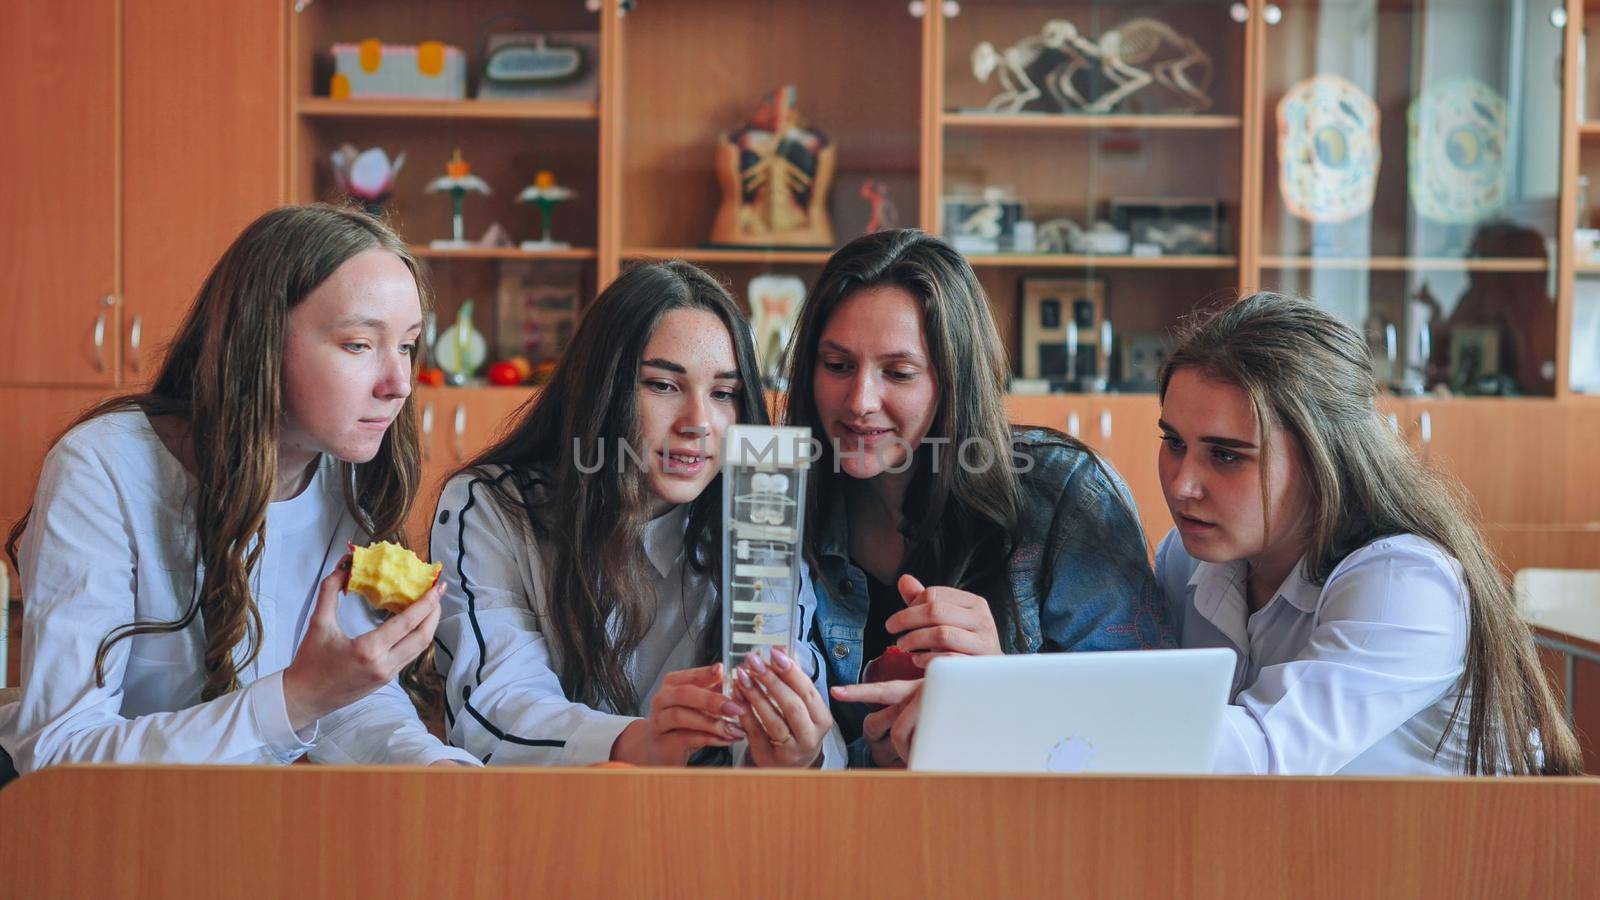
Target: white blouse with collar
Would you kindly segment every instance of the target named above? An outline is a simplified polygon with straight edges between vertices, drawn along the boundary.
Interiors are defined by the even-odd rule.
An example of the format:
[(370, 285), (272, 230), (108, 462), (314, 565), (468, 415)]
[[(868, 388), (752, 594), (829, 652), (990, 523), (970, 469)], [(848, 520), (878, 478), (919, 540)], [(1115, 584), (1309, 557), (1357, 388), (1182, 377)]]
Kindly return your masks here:
[(1157, 578), (1180, 626), (1183, 647), (1229, 647), (1239, 655), (1214, 767), (1220, 773), (1266, 774), (1459, 775), (1465, 770), (1465, 704), (1457, 727), (1436, 753), (1461, 687), (1469, 630), (1468, 598), (1460, 564), (1430, 541), (1408, 534), (1371, 541), (1342, 560), (1320, 588), (1303, 577), (1303, 559), (1265, 606), (1251, 614), (1245, 598), (1246, 563), (1210, 564), (1192, 559), (1174, 530), (1161, 542), (1156, 561)]

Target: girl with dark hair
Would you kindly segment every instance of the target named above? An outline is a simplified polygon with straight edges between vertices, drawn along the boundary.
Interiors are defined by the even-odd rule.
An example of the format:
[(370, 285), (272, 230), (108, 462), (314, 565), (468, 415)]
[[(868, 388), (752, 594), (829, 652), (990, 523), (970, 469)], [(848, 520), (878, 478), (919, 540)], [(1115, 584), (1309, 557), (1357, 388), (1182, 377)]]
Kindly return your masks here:
[(818, 602), (816, 649), (826, 664), (852, 765), (904, 765), (915, 726), (920, 680), (860, 684), (864, 666), (892, 647), (911, 653), (919, 667), (941, 654), (985, 654), (1152, 648), (1173, 643), (1131, 498), (1118, 477), (1086, 447), (1058, 431), (1011, 428), (1002, 403), (1008, 366), (984, 292), (967, 260), (942, 241), (908, 228), (860, 237), (833, 254), (804, 305), (790, 349), (787, 421), (811, 428), (822, 449), (810, 486), (807, 545)]
[[(624, 273), (591, 304), (552, 379), (505, 438), (470, 463), (445, 486), (433, 526), (432, 550), (449, 580), (437, 659), (446, 677), (447, 725), (452, 742), (495, 764), (577, 765), (613, 761), (644, 765), (683, 765), (705, 748), (733, 748), (739, 759), (766, 766), (805, 766), (844, 759), (815, 668), (775, 651), (773, 666), (723, 673), (718, 592), (722, 527), (720, 461), (724, 431), (731, 425), (768, 423), (749, 325), (721, 285), (688, 262), (643, 264)], [(810, 584), (801, 584), (802, 624), (808, 629), (812, 605)], [(735, 681), (732, 699), (723, 695), (725, 675)]]
[(1183, 646), (1227, 646), (1239, 654), (1233, 693), (1215, 765), (1222, 772), (1293, 774), (1566, 774), (1580, 771), (1580, 754), (1537, 658), (1529, 628), (1520, 620), (1508, 579), (1484, 541), (1461, 487), (1426, 470), (1380, 412), (1368, 348), (1361, 336), (1313, 303), (1272, 294), (1257, 294), (1191, 322), (1162, 368), (1160, 478), (1176, 526), (1157, 551), (1158, 579), (1181, 624)]
[(281, 208), (256, 219), (228, 248), (206, 279), (149, 391), (106, 401), (82, 416), (48, 452), (31, 511), (13, 530), (6, 548), (21, 575), (26, 603), (21, 702), (0, 711), (0, 742), (22, 773), (61, 762), (284, 763), (303, 755), (333, 763), (472, 763), (471, 757), (431, 737), (394, 677), (429, 645), (438, 617), (439, 588), (381, 624), (359, 596), (340, 596), (345, 543), (397, 537), (418, 482), (417, 434), (409, 398), (423, 309), (421, 280), (403, 243), (386, 227), (360, 213), (319, 205)]

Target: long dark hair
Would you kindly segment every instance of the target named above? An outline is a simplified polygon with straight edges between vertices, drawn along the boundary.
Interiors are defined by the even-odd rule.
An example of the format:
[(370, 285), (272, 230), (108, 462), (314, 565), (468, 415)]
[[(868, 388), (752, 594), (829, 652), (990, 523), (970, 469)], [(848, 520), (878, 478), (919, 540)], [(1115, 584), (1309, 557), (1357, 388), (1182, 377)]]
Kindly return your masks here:
[[(933, 472), (930, 444), (916, 448), (902, 514), (902, 531), (909, 547), (902, 569), (926, 583), (962, 587), (987, 597), (999, 631), (1014, 647), (1022, 641), (1021, 623), (1008, 573), (1010, 558), (1020, 538), (1020, 484), (1011, 464), (1012, 433), (1003, 404), (1008, 364), (984, 290), (967, 260), (945, 242), (914, 229), (880, 231), (853, 240), (832, 255), (806, 299), (787, 353), (786, 366), (790, 387), (783, 412), (786, 424), (808, 427), (823, 446), (809, 482), (807, 554), (815, 562), (832, 503), (841, 501), (844, 474), (839, 471), (815, 404), (815, 371), (822, 334), (834, 311), (852, 295), (867, 289), (891, 285), (907, 292), (920, 307), (932, 368), (940, 387), (928, 438), (947, 439), (946, 462)], [(1002, 464), (975, 467), (948, 464), (949, 454), (970, 440), (982, 441)], [(1063, 434), (1059, 439), (1081, 446)]]
[[(559, 652), (559, 677), (569, 698), (595, 707), (603, 703), (623, 714), (637, 713), (641, 702), (627, 676), (626, 663), (654, 623), (657, 601), (641, 545), (652, 498), (647, 472), (637, 465), (605, 464), (592, 474), (579, 473), (601, 453), (616, 450), (621, 440), (638, 447), (637, 386), (644, 350), (665, 313), (678, 309), (703, 310), (719, 317), (731, 337), (742, 387), (737, 403), (740, 423), (768, 423), (750, 327), (733, 299), (718, 281), (688, 262), (672, 261), (639, 265), (623, 273), (591, 303), (555, 373), (510, 433), (462, 468), (484, 476), (486, 467), (505, 467), (511, 478), (494, 478), (490, 495), (509, 518), (525, 521), (544, 561), (549, 608), (543, 631)], [(689, 566), (716, 579), (720, 570), (721, 474), (689, 506), (685, 543)], [(720, 631), (710, 630), (702, 637), (701, 660), (709, 663), (720, 644)]]
[(1262, 292), (1189, 321), (1159, 375), (1162, 397), (1174, 373), (1190, 367), (1249, 394), (1262, 431), (1279, 424), (1298, 441), (1311, 498), (1306, 575), (1320, 585), (1349, 554), (1376, 539), (1397, 534), (1419, 535), (1441, 547), (1462, 565), (1468, 595), (1470, 626), (1465, 669), (1446, 732), (1447, 737), (1466, 718), (1467, 774), (1573, 774), (1581, 771), (1581, 754), (1545, 677), (1528, 627), (1520, 620), (1508, 575), (1489, 548), (1475, 519), (1473, 503), (1459, 483), (1429, 470), (1387, 423), (1375, 404), (1378, 391), (1367, 344), (1354, 330), (1309, 301)]
[[(137, 409), (152, 417), (172, 417), (185, 425), (194, 468), (196, 557), (205, 571), (195, 599), (179, 619), (169, 622), (133, 622), (115, 629), (99, 645), (95, 665), (96, 684), (104, 685), (104, 662), (114, 643), (139, 634), (180, 632), (201, 616), (205, 634), (203, 700), (219, 696), (239, 687), (234, 649), (247, 642), (246, 666), (259, 652), (262, 623), (249, 583), (265, 543), (267, 512), (276, 480), (278, 440), (283, 420), (281, 366), (289, 312), (348, 260), (367, 250), (381, 249), (401, 259), (411, 271), (426, 309), (427, 289), (405, 244), (386, 226), (358, 211), (317, 204), (283, 207), (264, 214), (244, 229), (213, 267), (188, 312), (149, 390), (103, 401), (80, 416), (68, 429), (111, 412)], [(418, 433), (412, 402), (408, 399), (372, 460), (362, 465), (338, 464), (348, 509), (363, 529), (375, 537), (397, 540), (420, 480)], [(5, 549), (15, 567), (18, 544), (31, 516), (32, 509), (12, 527)]]

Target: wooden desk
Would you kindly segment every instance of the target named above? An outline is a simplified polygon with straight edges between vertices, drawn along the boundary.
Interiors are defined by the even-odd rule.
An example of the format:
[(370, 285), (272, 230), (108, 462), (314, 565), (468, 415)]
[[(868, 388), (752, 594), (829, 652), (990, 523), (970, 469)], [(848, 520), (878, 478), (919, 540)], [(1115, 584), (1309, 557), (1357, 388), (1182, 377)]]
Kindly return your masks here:
[(1585, 772), (1600, 773), (1600, 571), (1529, 569), (1518, 572), (1516, 578), (1523, 619), (1533, 630), (1546, 671), (1562, 698), (1565, 709), (1583, 750)]
[(1590, 896), (1600, 878), (1600, 779), (1115, 779), (629, 770), (489, 770), (64, 767), (23, 778), (0, 792), (0, 896), (323, 896), (346, 897), (786, 896), (903, 898), (1093, 894), (1123, 897), (1220, 896)]

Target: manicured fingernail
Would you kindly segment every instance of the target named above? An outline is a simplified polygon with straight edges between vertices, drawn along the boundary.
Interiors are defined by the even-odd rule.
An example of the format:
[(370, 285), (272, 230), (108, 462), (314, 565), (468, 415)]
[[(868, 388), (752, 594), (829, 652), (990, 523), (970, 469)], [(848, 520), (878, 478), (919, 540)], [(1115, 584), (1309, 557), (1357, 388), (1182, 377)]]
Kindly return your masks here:
[(739, 683), (746, 688), (752, 687), (752, 679), (746, 670), (742, 667), (735, 670), (735, 675)]
[(726, 733), (736, 739), (743, 739), (747, 736), (743, 729), (738, 726), (730, 724), (725, 724), (724, 728)]
[(791, 661), (782, 649), (775, 648), (772, 650), (774, 667), (780, 671), (787, 671), (791, 665)]
[(744, 709), (736, 703), (729, 701), (725, 701), (721, 708), (724, 715), (736, 717), (744, 715)]
[(745, 657), (745, 661), (753, 671), (759, 674), (765, 673), (768, 669), (767, 665), (758, 653), (751, 653)]

